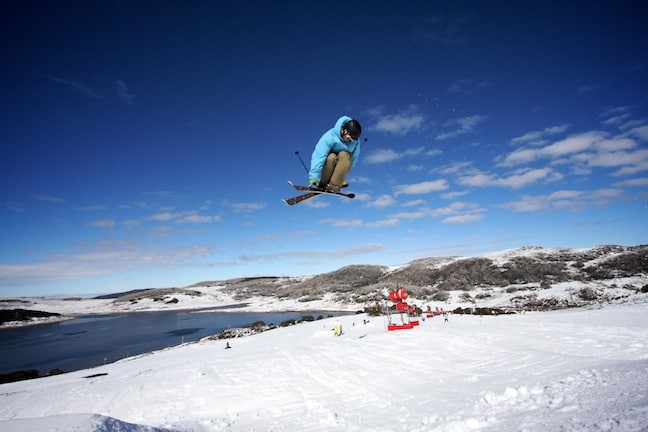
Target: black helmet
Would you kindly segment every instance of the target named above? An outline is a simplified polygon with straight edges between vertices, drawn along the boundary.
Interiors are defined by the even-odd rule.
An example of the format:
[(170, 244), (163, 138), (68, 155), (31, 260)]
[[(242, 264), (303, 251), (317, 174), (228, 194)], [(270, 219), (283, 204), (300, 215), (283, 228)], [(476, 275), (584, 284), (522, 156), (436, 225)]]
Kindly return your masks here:
[(360, 124), (357, 120), (353, 119), (352, 119), (348, 121), (343, 125), (343, 128), (347, 130), (353, 140), (356, 141), (358, 140), (361, 134), (362, 129)]

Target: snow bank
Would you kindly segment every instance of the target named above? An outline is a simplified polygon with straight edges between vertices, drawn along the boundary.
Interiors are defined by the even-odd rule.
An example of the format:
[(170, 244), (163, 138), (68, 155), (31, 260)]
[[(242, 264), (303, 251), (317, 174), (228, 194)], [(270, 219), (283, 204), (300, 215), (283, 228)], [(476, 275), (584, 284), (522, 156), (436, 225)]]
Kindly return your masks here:
[[(226, 341), (200, 341), (92, 369), (51, 377), (0, 385), (0, 429), (13, 431), (92, 430), (89, 422), (99, 422), (99, 430), (143, 431), (158, 428), (176, 431), (496, 431), (500, 432), (560, 430), (569, 431), (592, 430), (639, 431), (648, 429), (648, 304), (616, 306), (489, 317), (451, 316), (448, 323), (439, 318), (427, 319), (414, 329), (387, 332), (385, 318), (355, 315), (332, 318), (281, 328), (241, 339), (230, 340), (231, 349), (225, 349)], [(344, 333), (336, 338), (332, 329), (341, 324)]]

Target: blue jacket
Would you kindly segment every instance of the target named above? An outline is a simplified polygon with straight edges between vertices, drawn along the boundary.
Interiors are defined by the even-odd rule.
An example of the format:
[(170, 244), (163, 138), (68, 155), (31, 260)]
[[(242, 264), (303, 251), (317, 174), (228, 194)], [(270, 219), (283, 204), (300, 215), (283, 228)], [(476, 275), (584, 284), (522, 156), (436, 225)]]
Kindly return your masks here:
[(346, 122), (352, 119), (347, 116), (343, 116), (338, 119), (333, 128), (324, 133), (316, 145), (311, 158), (311, 167), (309, 173), (309, 180), (315, 180), (319, 181), (321, 177), (321, 172), (327, 158), (330, 153), (338, 153), (341, 151), (345, 151), (351, 154), (352, 161), (351, 165), (352, 169), (356, 165), (360, 152), (361, 147), (359, 141), (344, 142), (340, 136), (340, 132)]

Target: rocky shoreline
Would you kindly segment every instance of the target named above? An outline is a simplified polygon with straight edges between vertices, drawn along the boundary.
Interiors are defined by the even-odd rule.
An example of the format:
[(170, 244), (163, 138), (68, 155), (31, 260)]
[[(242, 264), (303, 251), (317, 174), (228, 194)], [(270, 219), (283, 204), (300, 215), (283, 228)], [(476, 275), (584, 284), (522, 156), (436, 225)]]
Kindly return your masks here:
[(35, 310), (22, 309), (12, 309), (0, 310), (0, 329), (4, 327), (10, 327), (14, 324), (23, 324), (28, 323), (30, 324), (41, 321), (46, 322), (51, 322), (52, 319), (59, 319), (63, 317), (60, 313), (50, 312)]

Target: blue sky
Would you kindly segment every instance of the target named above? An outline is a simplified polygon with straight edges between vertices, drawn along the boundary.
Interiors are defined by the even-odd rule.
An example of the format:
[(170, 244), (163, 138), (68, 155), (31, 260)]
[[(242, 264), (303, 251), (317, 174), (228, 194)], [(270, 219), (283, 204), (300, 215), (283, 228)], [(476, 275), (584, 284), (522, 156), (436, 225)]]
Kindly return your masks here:
[[(469, 255), (528, 245), (577, 248), (608, 244), (647, 244), (648, 146), (648, 6), (638, 1), (502, 2), (461, 1), (407, 2), (296, 2), (116, 1), (90, 2), (11, 1), (2, 8), (2, 93), (0, 181), (0, 296), (107, 293), (147, 287), (185, 286), (199, 281), (261, 275), (313, 275), (351, 264), (401, 264), (425, 256)], [(296, 194), (286, 182), (306, 183), (308, 177), (295, 152), (308, 163), (316, 141), (343, 114), (359, 119), (366, 139), (359, 162), (348, 177), (355, 200), (322, 196), (289, 208), (281, 200)]]

